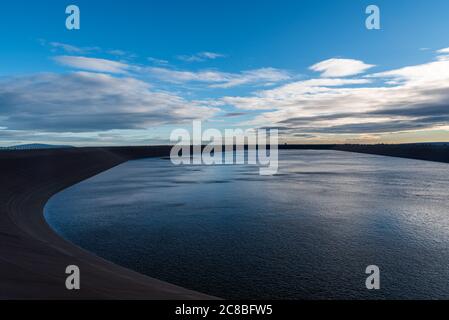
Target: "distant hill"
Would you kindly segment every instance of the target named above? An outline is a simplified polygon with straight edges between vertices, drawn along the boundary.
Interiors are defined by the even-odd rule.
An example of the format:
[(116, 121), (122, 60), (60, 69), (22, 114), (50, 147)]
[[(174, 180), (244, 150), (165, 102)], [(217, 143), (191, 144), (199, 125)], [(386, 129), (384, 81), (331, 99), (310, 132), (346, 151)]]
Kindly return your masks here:
[(73, 146), (65, 145), (57, 145), (39, 144), (25, 144), (21, 145), (18, 145), (6, 147), (0, 147), (0, 150), (25, 150), (44, 149), (53, 149), (70, 148), (74, 148)]

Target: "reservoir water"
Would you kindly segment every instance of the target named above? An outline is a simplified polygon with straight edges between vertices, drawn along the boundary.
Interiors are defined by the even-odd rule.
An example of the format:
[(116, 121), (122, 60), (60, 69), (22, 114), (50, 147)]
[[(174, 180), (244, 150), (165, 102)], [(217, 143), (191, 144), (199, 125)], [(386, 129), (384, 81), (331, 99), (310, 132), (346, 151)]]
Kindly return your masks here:
[[(45, 207), (45, 215), (48, 222), (62, 237), (104, 258), (147, 275), (191, 289), (228, 299), (366, 299), (449, 298), (449, 164), (333, 151), (292, 150), (279, 152), (279, 173), (274, 176), (260, 176), (258, 168), (250, 165), (214, 166), (173, 166), (169, 160), (156, 158), (128, 162), (74, 186), (54, 196)], [(368, 265), (376, 265), (380, 268), (381, 290), (367, 290), (365, 269)]]

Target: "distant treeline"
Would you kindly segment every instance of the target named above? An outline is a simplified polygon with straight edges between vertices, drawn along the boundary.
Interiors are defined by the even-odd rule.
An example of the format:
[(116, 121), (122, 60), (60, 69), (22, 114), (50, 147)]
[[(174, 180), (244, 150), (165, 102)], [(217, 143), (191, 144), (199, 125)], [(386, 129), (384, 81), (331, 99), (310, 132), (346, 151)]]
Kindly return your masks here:
[(335, 145), (330, 149), (353, 152), (397, 157), (432, 161), (449, 163), (449, 143), (417, 143), (415, 144), (387, 144), (365, 145), (352, 144), (342, 145)]
[(25, 144), (23, 145), (18, 145), (6, 147), (0, 147), (0, 150), (27, 150), (54, 149), (69, 148), (73, 148), (72, 146), (64, 145), (57, 145), (37, 144)]
[[(295, 144), (283, 144), (279, 145), (279, 150), (334, 150), (397, 157), (449, 163), (449, 142), (447, 143), (429, 143), (395, 144), (379, 144), (373, 145), (351, 144), (309, 144), (305, 145)], [(121, 155), (125, 157), (138, 155), (141, 157), (158, 152), (162, 155), (169, 156), (171, 147), (167, 145), (165, 146), (152, 146), (130, 147), (101, 147), (83, 148), (86, 149), (98, 149), (107, 150)], [(0, 148), (0, 150), (26, 150), (74, 148), (70, 146), (61, 146), (32, 144), (30, 145), (24, 145), (5, 148)], [(249, 146), (244, 146), (245, 150)], [(237, 149), (234, 145), (234, 150)], [(193, 154), (192, 146), (191, 153)]]

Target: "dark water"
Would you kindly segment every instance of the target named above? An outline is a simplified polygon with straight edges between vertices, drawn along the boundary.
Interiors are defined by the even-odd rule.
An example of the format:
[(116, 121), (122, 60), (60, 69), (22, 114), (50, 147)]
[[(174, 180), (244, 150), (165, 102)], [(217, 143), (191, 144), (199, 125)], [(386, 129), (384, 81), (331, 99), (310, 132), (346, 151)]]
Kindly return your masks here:
[[(159, 279), (224, 298), (277, 298), (281, 299), (360, 298), (449, 298), (449, 165), (429, 162), (331, 151), (280, 151), (280, 173), (273, 177), (262, 177), (255, 166), (192, 166), (174, 167), (169, 160), (151, 159), (129, 162), (73, 187), (55, 196), (46, 206), (46, 216), (50, 224), (65, 238), (109, 260)], [(365, 287), (365, 267), (374, 264), (381, 268), (381, 291), (368, 291)]]

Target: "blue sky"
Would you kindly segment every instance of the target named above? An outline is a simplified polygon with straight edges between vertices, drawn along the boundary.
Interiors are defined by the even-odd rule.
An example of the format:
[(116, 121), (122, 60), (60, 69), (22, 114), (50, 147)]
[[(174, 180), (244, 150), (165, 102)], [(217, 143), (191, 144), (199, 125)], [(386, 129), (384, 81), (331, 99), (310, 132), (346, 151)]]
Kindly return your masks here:
[[(447, 38), (449, 2), (444, 0), (346, 1), (173, 1), (18, 1), (2, 3), (0, 18), (1, 49), (0, 54), (0, 145), (37, 142), (84, 145), (142, 144), (166, 143), (172, 129), (189, 126), (193, 119), (202, 119), (205, 127), (226, 128), (278, 127), (283, 141), (303, 143), (448, 141), (449, 61), (449, 42)], [(81, 30), (70, 31), (65, 28), (65, 7), (74, 3), (81, 9)], [(367, 30), (365, 8), (371, 4), (377, 5), (381, 12), (381, 30)]]

